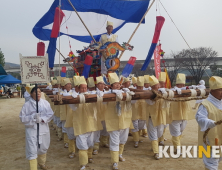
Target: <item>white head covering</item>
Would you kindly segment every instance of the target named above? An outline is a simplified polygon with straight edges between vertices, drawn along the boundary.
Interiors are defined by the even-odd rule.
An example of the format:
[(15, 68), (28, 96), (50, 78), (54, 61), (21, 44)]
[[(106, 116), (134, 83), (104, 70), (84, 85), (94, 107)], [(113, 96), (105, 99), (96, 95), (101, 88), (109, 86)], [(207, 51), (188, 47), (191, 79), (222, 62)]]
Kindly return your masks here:
[(205, 81), (204, 80), (200, 80), (199, 83), (201, 85), (205, 85)]
[(113, 26), (113, 22), (107, 21), (107, 26), (110, 26), (108, 25)]

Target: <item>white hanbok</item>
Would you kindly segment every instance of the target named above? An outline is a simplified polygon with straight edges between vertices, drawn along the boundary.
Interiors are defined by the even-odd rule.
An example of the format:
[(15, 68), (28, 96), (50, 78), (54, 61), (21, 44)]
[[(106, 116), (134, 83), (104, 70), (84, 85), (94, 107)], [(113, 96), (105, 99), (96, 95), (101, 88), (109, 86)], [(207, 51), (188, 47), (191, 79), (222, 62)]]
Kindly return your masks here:
[[(72, 91), (71, 89), (68, 93), (66, 89), (64, 89), (64, 90), (60, 92), (60, 95), (67, 96), (72, 96)], [(63, 133), (67, 133), (66, 130), (65, 126), (64, 128), (66, 121), (67, 120), (63, 120), (61, 121), (62, 123), (62, 131)]]
[[(181, 135), (183, 131), (184, 131), (187, 124), (187, 120), (173, 120), (169, 125), (170, 134), (173, 136), (177, 137)], [(179, 88), (175, 86), (175, 87), (170, 90), (177, 91), (179, 94), (181, 91), (182, 90), (186, 90), (186, 87)]]
[(50, 85), (45, 88), (51, 90), (52, 90), (52, 85)]
[[(208, 112), (206, 108), (202, 105), (201, 105), (198, 110), (196, 114), (196, 120), (198, 124), (200, 127), (200, 131), (205, 131), (212, 126), (213, 123), (214, 125), (214, 121), (208, 118)], [(206, 168), (210, 170), (216, 170), (218, 169), (218, 165), (219, 163), (222, 159), (222, 156), (220, 159), (212, 158), (212, 152), (211, 154), (211, 158), (206, 158), (205, 154), (203, 154), (203, 161), (205, 165)], [(206, 100), (210, 101), (214, 106), (221, 110), (222, 110), (222, 101), (217, 99), (213, 96), (210, 93), (208, 97)], [(206, 146), (203, 142), (203, 145), (206, 151)]]
[(42, 99), (39, 100), (38, 105), (40, 116), (43, 121), (39, 123), (39, 140), (40, 148), (38, 148), (37, 137), (37, 125), (35, 117), (36, 111), (36, 101), (31, 98), (30, 99), (30, 100), (24, 104), (20, 113), (20, 118), (21, 122), (25, 125), (26, 141), (26, 157), (28, 160), (32, 160), (37, 158), (38, 156), (46, 153), (49, 147), (50, 143), (50, 133), (48, 124), (52, 119), (54, 114), (51, 108), (49, 103), (46, 100)]

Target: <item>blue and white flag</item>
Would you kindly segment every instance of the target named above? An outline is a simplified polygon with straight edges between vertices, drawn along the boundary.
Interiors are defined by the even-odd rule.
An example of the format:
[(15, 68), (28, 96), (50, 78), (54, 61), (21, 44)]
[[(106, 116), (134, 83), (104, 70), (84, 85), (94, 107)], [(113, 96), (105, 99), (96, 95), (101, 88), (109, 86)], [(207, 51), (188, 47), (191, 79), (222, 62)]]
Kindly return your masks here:
[[(149, 5), (150, 0), (70, 0), (76, 9), (86, 25), (96, 40), (98, 42), (101, 35), (107, 32), (106, 27), (107, 21), (113, 22), (114, 26), (113, 34), (116, 32), (127, 23), (139, 23), (141, 19), (146, 11)], [(90, 43), (92, 39), (75, 12), (67, 0), (61, 0), (61, 8), (66, 17), (63, 19), (60, 30), (60, 35), (67, 35), (71, 37), (80, 41)], [(36, 24), (33, 29), (33, 33), (38, 39), (43, 40), (49, 40), (50, 38), (54, 18), (55, 8), (59, 6), (59, 0), (55, 0), (49, 10)], [(68, 28), (68, 35), (67, 30), (66, 25)]]

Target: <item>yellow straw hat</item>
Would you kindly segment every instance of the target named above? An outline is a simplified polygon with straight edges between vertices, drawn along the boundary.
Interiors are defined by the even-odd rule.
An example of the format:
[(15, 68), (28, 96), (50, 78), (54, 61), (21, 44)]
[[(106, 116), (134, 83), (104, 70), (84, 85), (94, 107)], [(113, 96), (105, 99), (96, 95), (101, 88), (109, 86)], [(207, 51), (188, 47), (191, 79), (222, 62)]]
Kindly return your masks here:
[(112, 26), (113, 26), (113, 22), (107, 21), (107, 26), (111, 25)]
[(153, 75), (149, 77), (149, 80), (150, 86), (153, 86), (159, 83), (158, 79), (154, 76)]
[(161, 72), (158, 79), (159, 81), (166, 82), (166, 72)]
[(179, 73), (178, 72), (176, 80), (176, 84), (185, 84), (186, 82), (186, 78), (185, 74)]
[(35, 86), (34, 84), (33, 86), (29, 86), (25, 87), (26, 90), (30, 95), (32, 90)]
[(209, 79), (209, 83), (210, 89), (214, 90), (215, 89), (221, 89), (222, 87), (222, 78), (217, 76), (213, 76)]
[(97, 77), (96, 76), (96, 81), (97, 85), (99, 83), (104, 83), (103, 77), (101, 76)]
[(147, 75), (144, 75), (144, 83), (149, 83), (149, 77), (151, 76)]
[(95, 85), (94, 78), (92, 77), (88, 77), (87, 82), (88, 87), (95, 87)]
[(79, 84), (79, 82), (80, 76), (73, 76), (73, 78), (74, 86), (78, 86)]
[(69, 83), (71, 84), (71, 82), (69, 78), (65, 78), (64, 80), (63, 78), (63, 82), (64, 86)]
[(80, 76), (82, 77), (79, 77), (79, 85), (83, 84), (87, 85), (86, 81), (84, 76)]
[(126, 79), (125, 76), (123, 79), (123, 83), (130, 81), (131, 80), (127, 77)]
[(52, 83), (50, 84), (55, 85), (57, 84), (57, 80), (52, 80)]
[(116, 73), (109, 73), (108, 76), (110, 84), (113, 84), (118, 82), (119, 84), (119, 78)]
[(132, 83), (135, 84), (137, 83), (137, 77), (132, 77)]
[(137, 79), (137, 86), (144, 86), (144, 76), (139, 76)]

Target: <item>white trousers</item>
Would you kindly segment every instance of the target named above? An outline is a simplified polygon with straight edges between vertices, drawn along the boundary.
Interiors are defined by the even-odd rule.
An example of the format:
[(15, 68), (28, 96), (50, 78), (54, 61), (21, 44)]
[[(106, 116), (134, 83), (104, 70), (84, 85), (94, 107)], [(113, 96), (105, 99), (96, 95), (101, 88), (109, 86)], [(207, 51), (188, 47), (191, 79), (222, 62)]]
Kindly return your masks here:
[(164, 129), (164, 125), (162, 124), (158, 126), (154, 127), (152, 121), (151, 117), (150, 119), (149, 117), (147, 130), (149, 138), (151, 141), (158, 140), (158, 138), (160, 138), (163, 134)]
[(25, 129), (26, 135), (26, 157), (28, 160), (32, 160), (37, 158), (38, 156), (46, 153), (49, 147), (50, 143), (50, 132), (47, 133), (43, 135), (39, 136), (39, 138), (40, 148), (38, 148), (37, 135), (37, 130), (32, 128), (27, 128)]
[(53, 119), (54, 124), (57, 124), (57, 119), (55, 115), (54, 114)]
[(147, 129), (146, 120), (143, 128), (143, 129)]
[[(217, 159), (216, 158), (212, 158), (212, 149), (211, 152), (211, 158), (207, 158), (204, 153), (203, 156), (203, 161), (205, 165), (206, 168), (210, 170), (218, 170), (218, 167), (219, 163), (222, 159), (222, 157)], [(206, 151), (206, 146), (204, 143), (203, 145)]]
[(174, 120), (170, 125), (169, 123), (169, 128), (171, 135), (176, 137), (181, 135), (185, 128), (187, 124), (187, 120)]
[(88, 150), (89, 148), (93, 148), (94, 146), (95, 140), (95, 136), (97, 136), (99, 131), (94, 131), (96, 132), (87, 132), (87, 133), (76, 136), (76, 145), (79, 150)]
[(121, 144), (125, 144), (128, 138), (129, 128), (124, 129), (115, 131), (110, 131), (109, 133), (110, 137), (109, 142), (109, 146), (111, 151), (119, 151), (119, 145)]
[(139, 130), (146, 129), (145, 124), (146, 126), (146, 121), (145, 120), (141, 120), (137, 119), (138, 120), (134, 120), (132, 121), (134, 128), (133, 130), (132, 128), (132, 132), (138, 132)]
[(103, 130), (101, 130), (100, 135), (103, 136), (109, 136), (109, 133), (107, 131), (105, 121), (101, 121), (102, 127), (103, 125)]
[(62, 120), (61, 122), (60, 117), (56, 117), (56, 120), (57, 124), (56, 122), (57, 127), (62, 128)]
[(66, 128), (64, 126), (66, 122), (65, 120), (62, 120), (62, 131), (63, 133), (67, 133), (66, 130)]
[(66, 132), (69, 140), (73, 140), (77, 138), (76, 137), (74, 133), (74, 128), (72, 127), (68, 127), (70, 128), (66, 128)]
[(164, 124), (164, 129), (168, 127), (167, 126), (170, 124), (166, 124), (165, 126)]
[(94, 135), (94, 139), (95, 143), (100, 143), (100, 137), (101, 131), (97, 131), (97, 134)]

